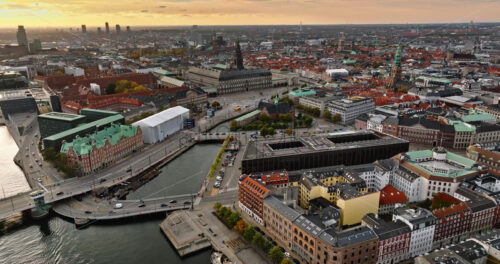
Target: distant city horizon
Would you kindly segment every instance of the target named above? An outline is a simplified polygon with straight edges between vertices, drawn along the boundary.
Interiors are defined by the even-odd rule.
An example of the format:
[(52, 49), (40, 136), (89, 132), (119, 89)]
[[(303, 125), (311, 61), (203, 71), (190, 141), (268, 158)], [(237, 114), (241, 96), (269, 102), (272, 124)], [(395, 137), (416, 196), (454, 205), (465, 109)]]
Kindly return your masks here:
[[(207, 24), (205, 25), (197, 24), (175, 25), (144, 25), (122, 24), (116, 24), (110, 25), (110, 26), (114, 32), (116, 25), (119, 25), (124, 27), (128, 26), (134, 29), (149, 29), (147, 28), (163, 29), (190, 28), (194, 26), (199, 28), (222, 27), (220, 28), (229, 27), (300, 27), (298, 26), (307, 27), (325, 27), (332, 26), (330, 27), (345, 26), (411, 26), (420, 25), (424, 26), (455, 25), (480, 24), (500, 24), (500, 20), (496, 21), (478, 21), (458, 22), (414, 23), (361, 23), (339, 24), (307, 24), (303, 23), (293, 24), (215, 24), (211, 25)], [(41, 29), (65, 29), (81, 30), (81, 26), (85, 25), (87, 30), (93, 31), (97, 31), (98, 28), (105, 29), (105, 22), (102, 25), (98, 24), (95, 25), (91, 24), (56, 26), (31, 26), (27, 24), (21, 24), (14, 26), (4, 27), (0, 26), (0, 30), (16, 30), (21, 25), (27, 28), (40, 30)]]

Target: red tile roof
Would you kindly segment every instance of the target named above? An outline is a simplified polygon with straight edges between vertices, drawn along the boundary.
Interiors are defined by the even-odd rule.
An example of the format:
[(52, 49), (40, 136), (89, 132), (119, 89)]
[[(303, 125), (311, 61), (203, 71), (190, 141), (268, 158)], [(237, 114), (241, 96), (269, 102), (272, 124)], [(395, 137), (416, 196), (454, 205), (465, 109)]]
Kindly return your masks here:
[(272, 184), (277, 182), (280, 184), (284, 183), (288, 183), (288, 173), (286, 172), (282, 173), (275, 173), (262, 175), (261, 178), (262, 182), (266, 184), (267, 185), (272, 185)]
[(469, 208), (466, 203), (462, 202), (461, 203), (452, 205), (451, 206), (439, 209), (433, 211), (434, 216), (440, 218), (444, 221), (446, 221), (446, 216), (452, 215), (455, 214), (459, 214), (463, 217), (469, 209)]
[(402, 203), (406, 203), (408, 200), (404, 192), (398, 190), (391, 185), (389, 184), (381, 190), (380, 191), (380, 200), (379, 204), (382, 205), (391, 204)]
[(239, 189), (244, 188), (252, 192), (252, 193), (260, 198), (264, 198), (267, 194), (269, 191), (267, 188), (260, 183), (254, 180), (250, 177), (246, 177), (240, 184), (240, 185)]

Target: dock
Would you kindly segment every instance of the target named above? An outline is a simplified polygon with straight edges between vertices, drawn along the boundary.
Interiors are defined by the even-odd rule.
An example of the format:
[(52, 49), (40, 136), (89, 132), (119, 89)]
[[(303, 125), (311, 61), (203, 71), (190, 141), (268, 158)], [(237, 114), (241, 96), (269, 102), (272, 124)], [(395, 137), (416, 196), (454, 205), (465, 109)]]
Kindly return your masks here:
[(160, 224), (160, 228), (170, 241), (177, 251), (180, 256), (182, 257), (210, 247), (212, 246), (210, 239), (206, 237), (203, 231), (194, 223), (192, 218), (184, 211), (176, 211), (171, 214)]

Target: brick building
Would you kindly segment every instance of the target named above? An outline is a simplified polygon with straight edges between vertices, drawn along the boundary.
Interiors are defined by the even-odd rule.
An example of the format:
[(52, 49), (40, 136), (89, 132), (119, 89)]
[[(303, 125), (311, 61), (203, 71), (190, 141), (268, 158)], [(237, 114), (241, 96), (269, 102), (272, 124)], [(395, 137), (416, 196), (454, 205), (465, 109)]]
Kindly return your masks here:
[(408, 225), (400, 221), (395, 221), (387, 222), (379, 218), (373, 214), (368, 214), (363, 219), (363, 223), (373, 229), (379, 239), (377, 250), (377, 263), (386, 264), (398, 263), (409, 258), (409, 253), (411, 237), (411, 230)]
[(268, 195), (269, 191), (265, 186), (250, 177), (244, 178), (239, 185), (238, 197), (240, 209), (252, 217), (257, 222), (262, 225), (264, 224), (263, 219), (263, 202), (264, 198)]
[(139, 148), (143, 145), (142, 130), (138, 127), (113, 124), (111, 126), (85, 137), (77, 137), (72, 141), (63, 143), (60, 151), (66, 154), (69, 162), (76, 163), (84, 174), (92, 173), (112, 163), (120, 158), (125, 156)]
[[(466, 203), (458, 201), (457, 200), (450, 206), (439, 209), (433, 211), (433, 214), (436, 218), (436, 224), (433, 244), (434, 248), (440, 248), (448, 244), (456, 243), (463, 239), (468, 235), (471, 225), (471, 221), (472, 213)], [(445, 194), (441, 193), (434, 199), (440, 199), (440, 196), (449, 196)]]

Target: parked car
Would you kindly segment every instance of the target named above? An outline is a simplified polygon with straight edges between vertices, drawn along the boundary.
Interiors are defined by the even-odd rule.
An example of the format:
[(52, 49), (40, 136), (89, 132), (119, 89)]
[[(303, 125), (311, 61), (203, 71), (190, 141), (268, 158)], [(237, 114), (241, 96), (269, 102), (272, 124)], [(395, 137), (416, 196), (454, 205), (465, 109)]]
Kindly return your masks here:
[(141, 208), (147, 206), (145, 204), (141, 204), (137, 207)]
[(92, 214), (92, 212), (90, 211), (85, 211), (85, 214)]
[(61, 191), (61, 192), (56, 193), (57, 196), (59, 196), (64, 194), (65, 193)]
[(184, 205), (190, 205), (192, 203), (190, 201), (186, 201), (185, 200)]
[(169, 203), (177, 203), (177, 201), (175, 200), (170, 200)]
[(221, 181), (224, 179), (220, 176), (217, 176), (216, 179), (217, 181)]
[(168, 205), (164, 203), (163, 204), (162, 202), (161, 207), (168, 207)]
[(122, 203), (118, 203), (114, 205), (115, 210), (116, 209), (120, 209), (123, 208), (123, 204)]
[(37, 180), (40, 184), (42, 181), (42, 179), (41, 178), (37, 178)]

